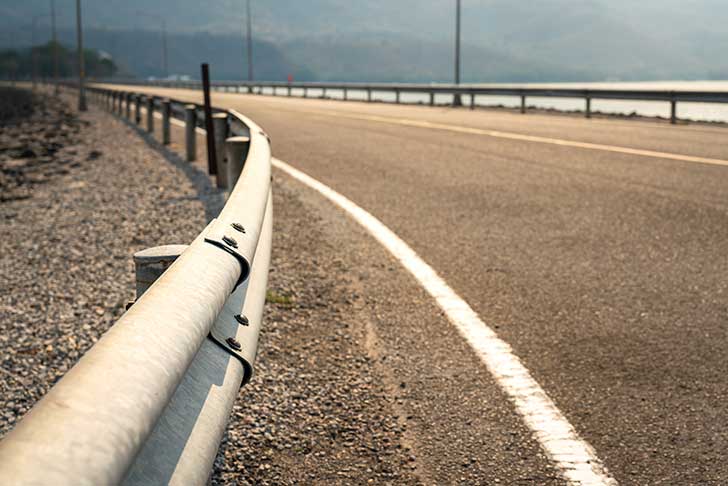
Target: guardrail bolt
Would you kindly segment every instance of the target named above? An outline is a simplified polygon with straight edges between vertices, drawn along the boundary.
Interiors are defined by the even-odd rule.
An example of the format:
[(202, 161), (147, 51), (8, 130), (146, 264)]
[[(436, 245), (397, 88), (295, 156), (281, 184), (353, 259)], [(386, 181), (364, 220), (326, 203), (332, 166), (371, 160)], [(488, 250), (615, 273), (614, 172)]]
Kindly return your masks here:
[(223, 236), (223, 242), (230, 246), (234, 248), (238, 248), (238, 244), (236, 240), (232, 238), (227, 236)]
[(239, 324), (243, 326), (247, 326), (249, 325), (249, 321), (247, 317), (243, 315), (235, 315), (234, 317)]
[(232, 337), (230, 337), (226, 339), (226, 343), (233, 349), (237, 351), (241, 351), (242, 347), (239, 341)]
[(246, 233), (245, 228), (240, 224), (235, 222), (231, 224), (232, 228), (239, 232), (244, 233)]

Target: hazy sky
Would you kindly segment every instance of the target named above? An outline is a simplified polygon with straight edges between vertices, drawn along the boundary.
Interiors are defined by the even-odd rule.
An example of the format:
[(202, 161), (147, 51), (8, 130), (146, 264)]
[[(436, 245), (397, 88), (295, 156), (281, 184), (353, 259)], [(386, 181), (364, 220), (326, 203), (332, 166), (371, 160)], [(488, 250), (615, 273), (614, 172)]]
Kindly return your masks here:
[[(561, 71), (569, 78), (602, 79), (711, 79), (728, 77), (728, 0), (463, 0), (464, 75), (479, 79), (502, 71), (505, 64), (518, 76), (532, 67), (549, 79)], [(252, 0), (256, 38), (277, 46), (285, 53), (295, 53), (303, 64), (316, 67), (315, 72), (325, 71), (324, 61), (344, 62), (361, 49), (369, 61), (378, 56), (389, 58), (393, 70), (397, 64), (397, 56), (411, 56), (417, 48), (437, 52), (440, 58), (450, 56), (454, 29), (454, 0)], [(84, 0), (84, 24), (87, 28), (107, 31), (140, 29), (159, 32), (163, 17), (169, 32), (206, 32), (212, 34), (242, 35), (246, 0)], [(47, 15), (39, 20), (38, 37), (46, 36), (50, 0), (0, 0), (0, 46), (30, 45), (30, 26), (34, 15)], [(75, 0), (56, 0), (59, 27), (68, 29), (74, 26)], [(420, 66), (406, 68), (422, 71)]]

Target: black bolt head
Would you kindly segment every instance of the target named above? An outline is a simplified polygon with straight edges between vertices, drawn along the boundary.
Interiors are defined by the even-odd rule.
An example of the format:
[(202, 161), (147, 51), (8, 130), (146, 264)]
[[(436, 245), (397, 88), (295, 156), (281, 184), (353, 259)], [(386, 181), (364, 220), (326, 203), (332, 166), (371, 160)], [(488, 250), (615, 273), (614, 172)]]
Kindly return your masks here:
[(230, 246), (234, 248), (238, 248), (238, 244), (236, 240), (232, 238), (227, 236), (223, 236), (223, 242)]
[(244, 227), (241, 224), (237, 223), (233, 223), (231, 224), (232, 228), (241, 233), (246, 233), (246, 231)]
[(240, 325), (247, 326), (249, 325), (249, 321), (247, 317), (242, 315), (235, 315), (235, 318), (236, 320)]
[(226, 339), (226, 343), (233, 349), (237, 351), (241, 351), (242, 347), (239, 341), (232, 337), (230, 337)]

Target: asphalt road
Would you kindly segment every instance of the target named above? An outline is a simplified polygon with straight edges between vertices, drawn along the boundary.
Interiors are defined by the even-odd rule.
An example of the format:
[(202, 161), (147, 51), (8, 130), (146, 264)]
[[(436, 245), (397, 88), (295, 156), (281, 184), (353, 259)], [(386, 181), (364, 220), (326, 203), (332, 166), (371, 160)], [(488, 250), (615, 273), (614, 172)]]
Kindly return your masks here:
[[(270, 133), (275, 156), (335, 189), (374, 215), (407, 242), (509, 344), (583, 439), (589, 442), (619, 484), (728, 484), (728, 357), (728, 312), (725, 277), (728, 271), (728, 168), (719, 164), (728, 158), (728, 129), (708, 126), (671, 126), (660, 123), (490, 111), (293, 99), (214, 93), (214, 105), (244, 112)], [(411, 292), (392, 292), (403, 310), (386, 321), (383, 349), (396, 349), (397, 362), (393, 367), (416, 378), (428, 361), (436, 363), (437, 376), (413, 388), (410, 406), (424, 407), (420, 426), (412, 432), (433, 465), (441, 452), (464, 446), (480, 459), (479, 446), (511, 434), (508, 452), (481, 463), (507, 484), (516, 481), (503, 471), (517, 470), (519, 481), (541, 484), (559, 479), (493, 380), (427, 298), (418, 294), (412, 279), (396, 269), (390, 282), (368, 282), (387, 287), (400, 279)], [(715, 159), (715, 164), (699, 163), (668, 156), (624, 154), (623, 148)], [(198, 100), (202, 97), (188, 90), (143, 89), (181, 99)], [(535, 140), (511, 135), (543, 137)], [(451, 422), (451, 433), (441, 431)], [(433, 473), (434, 481), (447, 477)]]

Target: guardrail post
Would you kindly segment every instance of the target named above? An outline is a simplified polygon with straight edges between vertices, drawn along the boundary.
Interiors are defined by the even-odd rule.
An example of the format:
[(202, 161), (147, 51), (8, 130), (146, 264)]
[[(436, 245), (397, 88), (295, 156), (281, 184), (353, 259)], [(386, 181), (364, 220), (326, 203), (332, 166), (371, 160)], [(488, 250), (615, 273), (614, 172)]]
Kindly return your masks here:
[(141, 104), (142, 96), (137, 94), (136, 96), (135, 94), (135, 122), (138, 126), (141, 122)]
[(250, 138), (242, 136), (228, 138), (225, 143), (227, 159), (227, 178), (228, 188), (232, 189), (237, 182), (244, 167), (250, 144)]
[(434, 106), (435, 104), (435, 95), (434, 91), (429, 93), (429, 104), (430, 106)]
[(671, 102), (670, 100), (671, 108), (670, 123), (672, 124), (676, 124), (677, 122), (677, 101), (674, 93), (675, 92), (671, 93)]
[(308, 97), (308, 89), (309, 88), (305, 87), (303, 89), (303, 97), (306, 98)]
[(367, 88), (367, 102), (372, 102), (372, 90), (371, 88)]
[(291, 97), (292, 94), (292, 90), (291, 86), (288, 86), (287, 89), (287, 96), (290, 97)]
[(171, 140), (171, 101), (168, 99), (164, 99), (162, 102), (162, 141), (164, 145), (169, 145)]
[(395, 104), (400, 104), (400, 90), (398, 89), (395, 90), (396, 96)]
[(520, 109), (522, 114), (525, 114), (526, 112), (526, 95), (521, 95), (521, 107)]
[(344, 87), (343, 92), (343, 100), (346, 101), (348, 100), (348, 88)]
[(212, 116), (214, 137), (214, 145), (216, 154), (217, 166), (217, 188), (228, 188), (228, 165), (226, 161), (225, 144), (229, 134), (228, 117), (227, 113), (217, 113)]
[(470, 96), (470, 109), (474, 111), (475, 107), (476, 96), (473, 92)]
[(154, 97), (150, 96), (146, 100), (148, 105), (146, 106), (147, 112), (147, 131), (152, 134), (154, 130)]
[(134, 254), (133, 258), (135, 266), (136, 286), (136, 299), (138, 300), (152, 285), (174, 262), (188, 247), (188, 245), (165, 245), (142, 250)]
[(196, 160), (196, 125), (197, 111), (196, 105), (185, 105), (185, 129), (186, 151), (186, 161), (192, 162)]
[(124, 101), (126, 97), (126, 92), (121, 92), (118, 98), (117, 110), (117, 114), (119, 117), (123, 116), (124, 102)]
[(591, 118), (591, 97), (587, 96), (585, 99), (585, 116), (587, 119)]
[(128, 120), (132, 119), (131, 118), (131, 104), (132, 94), (127, 92), (125, 95), (125, 118)]
[(326, 99), (327, 97), (327, 89), (325, 86), (322, 90), (322, 99)]

